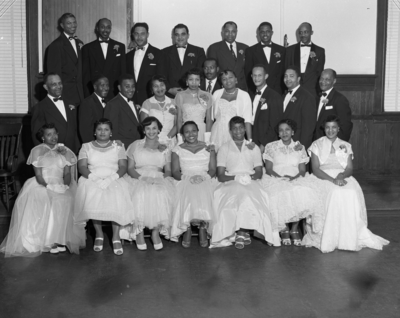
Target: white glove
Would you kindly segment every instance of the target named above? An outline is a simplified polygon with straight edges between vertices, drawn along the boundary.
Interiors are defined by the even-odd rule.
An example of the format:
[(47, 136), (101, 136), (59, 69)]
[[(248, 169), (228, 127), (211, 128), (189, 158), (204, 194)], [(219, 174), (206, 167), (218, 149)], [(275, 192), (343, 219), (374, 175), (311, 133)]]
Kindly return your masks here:
[(240, 174), (235, 176), (235, 181), (236, 181), (242, 184), (243, 185), (247, 185), (251, 183), (251, 179), (250, 175), (246, 174)]
[(210, 143), (211, 137), (211, 132), (205, 132), (204, 135), (204, 141), (206, 144), (207, 145), (211, 144)]
[(88, 175), (88, 179), (94, 182), (96, 182), (103, 179), (101, 179), (101, 178), (97, 176), (93, 173), (91, 173)]
[(119, 177), (118, 173), (116, 173), (112, 174), (112, 175), (107, 178), (109, 178), (113, 181), (120, 179), (119, 178)]
[(104, 189), (108, 188), (108, 186), (114, 181), (109, 177), (105, 179), (104, 179), (98, 183), (98, 185), (101, 189), (105, 190)]
[(202, 183), (205, 179), (202, 176), (198, 175), (193, 175), (195, 176), (191, 176), (189, 180), (191, 184), (198, 184)]

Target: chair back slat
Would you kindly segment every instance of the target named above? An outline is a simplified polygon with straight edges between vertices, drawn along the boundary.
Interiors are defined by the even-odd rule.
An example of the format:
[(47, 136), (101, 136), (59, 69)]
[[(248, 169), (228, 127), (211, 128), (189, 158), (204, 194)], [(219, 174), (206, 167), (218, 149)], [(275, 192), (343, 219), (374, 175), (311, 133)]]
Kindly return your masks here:
[(22, 124), (2, 124), (0, 127), (0, 169), (7, 169), (8, 158), (13, 155), (18, 156), (19, 149), (20, 135), (22, 128)]

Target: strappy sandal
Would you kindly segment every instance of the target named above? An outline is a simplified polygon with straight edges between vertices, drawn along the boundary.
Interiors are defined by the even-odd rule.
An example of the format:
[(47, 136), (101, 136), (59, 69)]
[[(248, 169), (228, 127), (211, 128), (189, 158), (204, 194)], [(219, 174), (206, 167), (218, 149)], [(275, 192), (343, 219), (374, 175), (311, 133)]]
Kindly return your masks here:
[(201, 247), (208, 247), (208, 243), (207, 234), (206, 230), (205, 225), (201, 225), (199, 229), (199, 242)]
[[(192, 234), (191, 227), (189, 224), (189, 228), (188, 226), (187, 230), (183, 236), (182, 242), (182, 246), (185, 248), (189, 248), (191, 244), (191, 236)], [(188, 241), (185, 240), (185, 238), (187, 239), (188, 237)]]
[(235, 248), (239, 249), (243, 249), (245, 244), (245, 242), (244, 244), (245, 236), (239, 235), (237, 235), (235, 241)]
[[(113, 251), (115, 255), (120, 256), (123, 254), (123, 250), (121, 241), (120, 240), (116, 240), (112, 242), (113, 246)], [(114, 248), (114, 244), (117, 244), (115, 243), (119, 243), (121, 244), (121, 248)]]
[(102, 244), (100, 245), (98, 245), (94, 244), (93, 249), (96, 252), (101, 252), (103, 249), (103, 245), (104, 238), (99, 237), (97, 238), (96, 237), (94, 243), (96, 243), (96, 240), (98, 240), (102, 242)]
[(281, 231), (280, 234), (282, 245), (286, 246), (290, 246), (291, 244), (290, 234), (289, 230), (284, 230), (286, 231)]
[(301, 239), (299, 237), (299, 232), (297, 231), (292, 231), (294, 232), (290, 232), (290, 237), (293, 242), (293, 245), (296, 246), (301, 246)]
[(249, 233), (245, 233), (244, 238), (244, 245), (249, 245), (251, 244), (251, 240), (250, 235)]

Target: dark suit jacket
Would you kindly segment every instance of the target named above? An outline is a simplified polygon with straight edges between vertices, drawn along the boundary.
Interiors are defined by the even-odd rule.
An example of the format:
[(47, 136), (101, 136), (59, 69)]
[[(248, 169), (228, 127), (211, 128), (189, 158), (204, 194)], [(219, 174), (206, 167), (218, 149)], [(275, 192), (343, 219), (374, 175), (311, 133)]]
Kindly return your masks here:
[[(283, 117), (283, 98), (276, 91), (269, 87), (266, 87), (261, 97), (256, 111), (252, 133), (252, 139), (258, 146), (262, 145), (264, 146), (268, 143), (278, 140), (278, 135), (276, 129), (279, 122)], [(263, 103), (262, 99), (265, 99), (264, 105), (267, 105), (267, 109), (261, 110)], [(251, 95), (252, 102), (256, 95)]]
[(35, 105), (32, 111), (31, 128), (32, 138), (35, 146), (41, 143), (37, 138), (36, 134), (44, 124), (54, 123), (58, 131), (58, 142), (62, 143), (75, 153), (77, 153), (80, 147), (77, 129), (77, 108), (71, 101), (63, 100), (67, 117), (67, 122), (63, 116), (50, 98), (47, 96), (41, 101)]
[(227, 69), (234, 71), (237, 77), (238, 83), (237, 87), (245, 91), (247, 91), (246, 77), (244, 72), (245, 58), (246, 50), (248, 47), (247, 45), (242, 43), (236, 42), (237, 52), (237, 56), (236, 61), (232, 55), (232, 54), (225, 41), (221, 41), (211, 45), (208, 49), (207, 53), (207, 57), (216, 59), (218, 62), (220, 71), (229, 70)]
[(87, 44), (82, 48), (83, 66), (83, 81), (85, 97), (89, 96), (94, 92), (91, 80), (100, 74), (106, 76), (109, 81), (110, 89), (106, 100), (108, 100), (114, 97), (119, 91), (117, 86), (119, 77), (126, 72), (125, 45), (110, 38), (108, 45), (106, 59), (104, 57), (100, 42), (97, 38), (96, 40)]
[(292, 99), (295, 100), (289, 102), (283, 114), (283, 119), (290, 119), (295, 121), (297, 125), (297, 129), (293, 137), (293, 141), (298, 141), (308, 149), (311, 145), (316, 124), (316, 112), (315, 99), (307, 90), (300, 86), (293, 95)]
[(265, 66), (269, 75), (267, 81), (267, 85), (274, 90), (280, 94), (282, 94), (283, 90), (283, 82), (285, 55), (285, 48), (272, 42), (271, 49), (270, 64), (266, 57), (261, 43), (257, 43), (246, 50), (246, 54), (245, 71), (248, 83), (249, 91), (255, 92), (256, 89), (251, 77), (252, 69), (256, 64), (261, 64)]
[(69, 40), (63, 32), (61, 35), (49, 45), (47, 53), (46, 68), (46, 73), (54, 72), (60, 75), (63, 83), (63, 98), (71, 102), (77, 106), (84, 98), (82, 80), (82, 55), (80, 47), (84, 44), (79, 39), (75, 40), (78, 54), (77, 56)]
[[(339, 138), (348, 142), (352, 131), (353, 124), (351, 120), (351, 116), (352, 114), (348, 99), (342, 94), (333, 88), (329, 94), (326, 98), (329, 102), (324, 106), (323, 106), (317, 120), (316, 129), (314, 135), (314, 141), (325, 135), (323, 128), (321, 126), (328, 116), (333, 115), (337, 115), (340, 119), (340, 129), (338, 135)], [(317, 111), (319, 104), (318, 100)]]
[[(310, 53), (313, 52), (317, 55), (313, 58), (309, 58), (306, 69), (305, 73), (301, 76), (301, 83), (302, 87), (306, 89), (317, 98), (319, 90), (318, 80), (322, 71), (323, 71), (325, 62), (325, 51), (323, 48), (316, 45), (312, 42)], [(300, 62), (301, 61), (300, 54), (300, 43), (298, 43), (293, 45), (286, 48), (286, 55), (285, 68), (291, 65), (294, 65), (301, 69)]]
[(169, 88), (178, 87), (187, 88), (185, 75), (187, 71), (191, 69), (196, 67), (201, 69), (204, 62), (206, 58), (205, 52), (203, 48), (188, 44), (185, 53), (184, 57), (183, 66), (181, 63), (176, 45), (174, 45), (167, 47), (162, 50), (164, 57)]
[(79, 131), (82, 142), (86, 143), (94, 140), (94, 125), (97, 120), (103, 118), (104, 110), (102, 103), (99, 100), (95, 93), (86, 98), (81, 104), (79, 108)]
[[(135, 115), (129, 105), (119, 93), (112, 100), (108, 102), (104, 110), (104, 117), (110, 120), (113, 126), (112, 135), (112, 140), (121, 140), (124, 144), (126, 149), (133, 142), (141, 138), (140, 125)], [(137, 111), (137, 115), (139, 116), (139, 111)]]
[[(208, 81), (207, 79), (203, 78), (201, 81), (200, 85), (200, 89), (204, 91), (207, 91)], [(217, 90), (222, 88), (222, 86), (219, 81), (218, 78), (212, 90), (211, 94), (212, 94)]]
[[(151, 78), (155, 75), (162, 75), (166, 76), (166, 69), (165, 69), (163, 56), (161, 50), (152, 46), (149, 44), (142, 62), (136, 82), (135, 93), (134, 97), (135, 101), (135, 104), (142, 105), (144, 101), (152, 96), (150, 88), (150, 82)], [(134, 56), (137, 50), (133, 50), (128, 53), (126, 57), (127, 73), (135, 75), (134, 68)]]

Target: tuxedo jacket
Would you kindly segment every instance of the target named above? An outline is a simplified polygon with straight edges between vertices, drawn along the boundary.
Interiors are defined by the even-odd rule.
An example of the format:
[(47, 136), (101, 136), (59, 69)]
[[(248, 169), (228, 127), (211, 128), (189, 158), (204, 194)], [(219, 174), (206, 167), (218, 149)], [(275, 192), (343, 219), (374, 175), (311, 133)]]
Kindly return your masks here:
[(104, 109), (102, 104), (94, 92), (93, 94), (86, 98), (81, 104), (79, 108), (79, 116), (78, 120), (79, 124), (79, 131), (82, 143), (86, 143), (94, 140), (94, 125), (96, 121), (104, 117)]
[[(143, 59), (136, 82), (134, 99), (136, 104), (142, 106), (144, 101), (152, 96), (150, 84), (151, 84), (151, 78), (155, 75), (162, 75), (166, 76), (166, 70), (164, 64), (164, 59), (161, 50), (158, 49), (149, 44)], [(134, 49), (126, 55), (127, 74), (135, 75), (134, 64), (134, 57), (137, 51)]]
[(170, 88), (178, 87), (185, 88), (187, 87), (186, 82), (186, 78), (185, 76), (188, 71), (193, 68), (197, 68), (201, 69), (204, 62), (206, 58), (205, 52), (203, 48), (188, 44), (184, 55), (183, 66), (181, 63), (176, 45), (174, 45), (167, 47), (162, 50), (166, 67), (166, 73), (168, 81), (169, 87)]
[(308, 149), (311, 145), (316, 124), (316, 115), (317, 113), (315, 103), (315, 98), (304, 88), (300, 86), (293, 95), (286, 108), (283, 114), (283, 119), (290, 119), (295, 121), (297, 125), (297, 128), (293, 138), (294, 141), (298, 141)]
[(80, 147), (77, 129), (77, 108), (71, 101), (63, 100), (67, 118), (67, 122), (61, 113), (50, 98), (47, 96), (32, 108), (31, 128), (32, 138), (35, 146), (41, 143), (43, 141), (37, 139), (37, 133), (44, 124), (54, 123), (58, 131), (58, 142), (62, 143), (70, 149), (76, 154)]
[(46, 61), (46, 73), (54, 72), (60, 75), (63, 83), (63, 90), (62, 94), (65, 99), (77, 106), (84, 98), (83, 88), (82, 81), (83, 83), (82, 68), (82, 53), (80, 47), (84, 44), (79, 39), (75, 40), (78, 54), (78, 57), (69, 40), (63, 32), (61, 35), (50, 44), (47, 50)]
[(126, 72), (125, 45), (112, 39), (109, 40), (107, 51), (106, 60), (104, 57), (100, 42), (97, 38), (96, 40), (87, 44), (82, 48), (83, 66), (83, 84), (85, 97), (90, 96), (94, 90), (91, 81), (94, 78), (99, 75), (104, 75), (109, 81), (110, 90), (106, 99), (108, 100), (114, 97), (118, 92), (118, 78)]
[[(324, 69), (325, 61), (325, 52), (324, 48), (318, 46), (312, 43), (310, 53), (314, 52), (316, 56), (314, 57), (309, 57), (305, 72), (301, 76), (301, 83), (302, 87), (306, 89), (317, 98), (319, 90), (318, 80), (321, 74)], [(297, 66), (301, 71), (300, 60), (301, 62), (300, 51), (300, 42), (291, 46), (287, 47), (286, 52), (286, 56), (285, 67), (293, 65)]]
[[(112, 135), (112, 140), (122, 140), (126, 149), (133, 142), (141, 138), (141, 128), (139, 122), (128, 103), (125, 100), (119, 93), (111, 100), (107, 104), (104, 110), (104, 117), (110, 120), (113, 126)], [(139, 119), (139, 110), (137, 110), (137, 115)]]
[[(275, 90), (267, 86), (261, 96), (260, 101), (256, 110), (252, 132), (252, 139), (258, 146), (262, 145), (264, 146), (269, 143), (278, 139), (277, 128), (278, 123), (283, 117), (283, 100), (282, 96), (278, 94)], [(251, 94), (251, 98), (254, 102), (255, 95)]]
[[(318, 117), (315, 131), (314, 136), (314, 141), (325, 135), (324, 130), (322, 126), (327, 117), (331, 115), (337, 115), (340, 119), (340, 129), (338, 135), (339, 138), (343, 140), (348, 142), (350, 138), (353, 126), (351, 119), (352, 114), (348, 99), (342, 94), (333, 88), (329, 94), (326, 98), (328, 101), (325, 106), (323, 106)], [(319, 99), (317, 105), (317, 111), (319, 104)]]
[(265, 66), (267, 70), (268, 75), (267, 82), (268, 87), (273, 89), (281, 95), (283, 91), (283, 77), (285, 69), (285, 48), (281, 46), (274, 43), (271, 44), (271, 49), (270, 62), (268, 62), (263, 49), (261, 43), (257, 43), (246, 50), (245, 72), (247, 77), (248, 85), (250, 91), (255, 92), (256, 89), (251, 77), (252, 69), (256, 64), (261, 64)]
[(247, 92), (247, 86), (245, 74), (244, 70), (246, 49), (249, 47), (245, 44), (236, 42), (237, 54), (236, 61), (233, 56), (226, 42), (225, 41), (221, 41), (211, 45), (207, 51), (207, 57), (216, 59), (218, 62), (220, 71), (229, 70), (234, 71), (237, 77), (238, 83), (237, 87)]
[[(204, 91), (207, 91), (208, 81), (207, 79), (203, 78), (201, 81), (200, 85), (200, 89)], [(212, 90), (211, 95), (217, 90), (221, 89), (222, 87), (218, 79), (217, 80)]]

